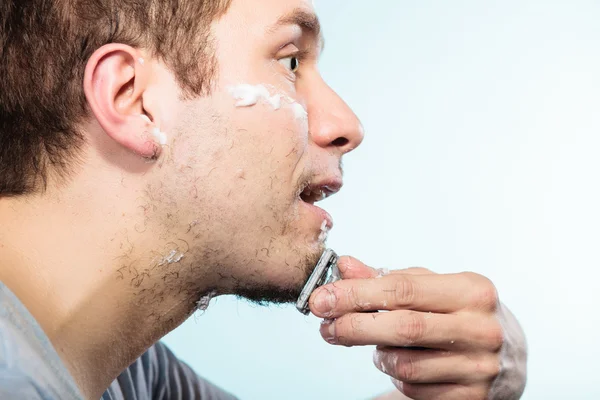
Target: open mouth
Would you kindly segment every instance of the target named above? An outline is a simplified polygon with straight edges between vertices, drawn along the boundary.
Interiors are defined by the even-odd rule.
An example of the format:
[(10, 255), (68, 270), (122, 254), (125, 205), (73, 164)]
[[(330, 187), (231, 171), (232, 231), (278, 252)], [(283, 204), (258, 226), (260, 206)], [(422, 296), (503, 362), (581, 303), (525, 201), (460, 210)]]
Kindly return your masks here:
[(336, 181), (337, 182), (332, 182), (320, 184), (313, 184), (307, 183), (299, 195), (300, 199), (305, 202), (312, 205), (325, 199), (333, 195), (338, 192), (341, 188), (342, 184)]
[(310, 214), (314, 216), (314, 217), (321, 227), (318, 240), (321, 242), (327, 237), (327, 233), (333, 228), (333, 220), (330, 214), (315, 204), (337, 193), (341, 188), (343, 184), (341, 179), (329, 179), (329, 180), (317, 182), (307, 182), (299, 188), (298, 197), (307, 209)]

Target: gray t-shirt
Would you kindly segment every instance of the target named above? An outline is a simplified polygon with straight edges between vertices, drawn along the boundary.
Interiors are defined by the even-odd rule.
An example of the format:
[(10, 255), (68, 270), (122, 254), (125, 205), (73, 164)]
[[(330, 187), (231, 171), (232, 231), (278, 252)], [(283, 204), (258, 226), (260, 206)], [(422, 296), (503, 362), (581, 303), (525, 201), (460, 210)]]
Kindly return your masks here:
[[(74, 381), (53, 347), (50, 341), (34, 318), (19, 299), (0, 281), (0, 399), (37, 400), (79, 400), (84, 399)], [(234, 400), (236, 398), (196, 375), (187, 365), (178, 360), (168, 348), (159, 342), (153, 346), (130, 366), (116, 379), (102, 396), (101, 400)]]

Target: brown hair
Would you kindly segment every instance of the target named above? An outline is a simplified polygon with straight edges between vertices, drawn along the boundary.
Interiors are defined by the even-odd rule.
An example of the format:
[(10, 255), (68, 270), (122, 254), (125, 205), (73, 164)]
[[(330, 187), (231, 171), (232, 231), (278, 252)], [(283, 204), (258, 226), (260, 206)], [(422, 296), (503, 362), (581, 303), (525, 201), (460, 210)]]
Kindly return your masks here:
[(0, 196), (28, 194), (46, 188), (49, 170), (61, 177), (67, 176), (83, 142), (82, 136), (76, 127), (89, 115), (82, 84), (86, 63), (95, 50), (108, 43), (122, 43), (138, 48), (144, 48), (163, 61), (173, 72), (187, 97), (207, 95), (216, 70), (216, 62), (210, 34), (210, 23), (225, 13), (231, 0), (0, 0)]

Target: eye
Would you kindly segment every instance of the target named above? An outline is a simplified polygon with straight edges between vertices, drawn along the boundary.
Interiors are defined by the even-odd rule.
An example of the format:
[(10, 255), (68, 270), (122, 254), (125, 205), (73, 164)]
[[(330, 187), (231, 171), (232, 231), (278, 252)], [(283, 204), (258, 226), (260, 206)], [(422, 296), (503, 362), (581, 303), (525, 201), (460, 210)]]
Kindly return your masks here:
[(279, 60), (279, 62), (292, 72), (294, 73), (297, 72), (300, 64), (300, 62), (298, 58), (294, 56), (290, 57), (287, 57)]

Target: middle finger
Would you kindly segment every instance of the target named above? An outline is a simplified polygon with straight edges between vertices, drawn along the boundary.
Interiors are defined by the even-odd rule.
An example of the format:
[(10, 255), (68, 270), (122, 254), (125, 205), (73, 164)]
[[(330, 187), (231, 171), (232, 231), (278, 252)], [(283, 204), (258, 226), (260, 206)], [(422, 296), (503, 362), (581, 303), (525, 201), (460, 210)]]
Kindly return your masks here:
[(493, 317), (483, 319), (479, 316), (467, 314), (462, 315), (427, 313), (404, 310), (397, 310), (388, 312), (372, 313), (355, 313), (347, 314), (334, 320), (326, 320), (321, 326), (321, 334), (325, 340), (332, 344), (338, 344), (348, 346), (373, 345), (404, 347), (420, 347), (451, 350), (463, 350), (474, 349), (492, 351), (497, 351), (502, 345), (502, 331), (500, 325)]

